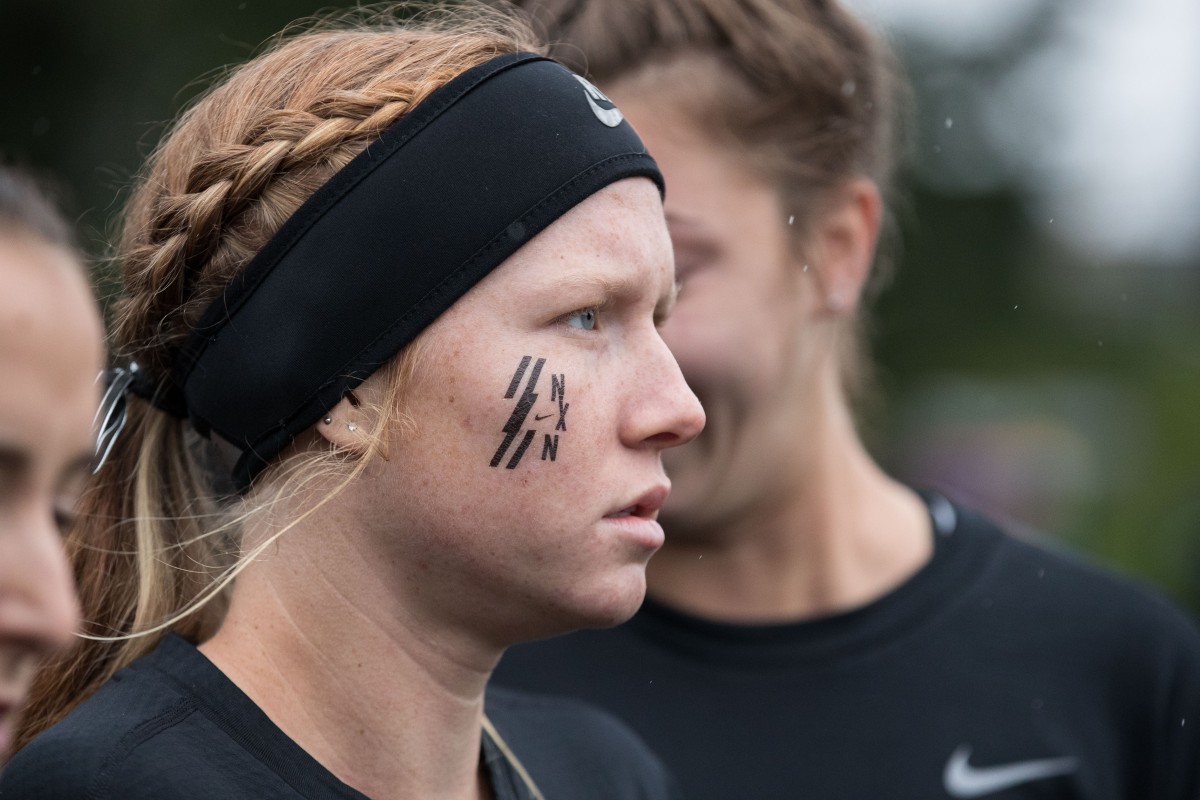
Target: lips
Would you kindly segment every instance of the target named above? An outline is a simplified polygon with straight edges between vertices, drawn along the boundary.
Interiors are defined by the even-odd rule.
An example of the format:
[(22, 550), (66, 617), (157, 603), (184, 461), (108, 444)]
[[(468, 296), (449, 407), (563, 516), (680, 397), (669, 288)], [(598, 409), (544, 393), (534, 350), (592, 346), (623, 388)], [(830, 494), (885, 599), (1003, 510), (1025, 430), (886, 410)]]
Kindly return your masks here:
[(660, 484), (646, 491), (633, 502), (617, 510), (604, 515), (606, 519), (615, 519), (633, 517), (652, 520), (656, 519), (658, 513), (668, 497), (670, 490), (669, 484)]

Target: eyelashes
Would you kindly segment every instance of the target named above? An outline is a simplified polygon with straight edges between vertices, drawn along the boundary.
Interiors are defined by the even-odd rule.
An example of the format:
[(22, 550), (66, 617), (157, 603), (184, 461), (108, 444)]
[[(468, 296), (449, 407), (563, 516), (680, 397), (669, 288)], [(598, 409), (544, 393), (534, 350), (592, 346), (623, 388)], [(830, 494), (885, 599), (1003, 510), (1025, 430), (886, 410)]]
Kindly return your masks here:
[(560, 322), (569, 327), (585, 331), (592, 331), (596, 329), (599, 319), (600, 309), (596, 307), (588, 307), (575, 310), (559, 318)]

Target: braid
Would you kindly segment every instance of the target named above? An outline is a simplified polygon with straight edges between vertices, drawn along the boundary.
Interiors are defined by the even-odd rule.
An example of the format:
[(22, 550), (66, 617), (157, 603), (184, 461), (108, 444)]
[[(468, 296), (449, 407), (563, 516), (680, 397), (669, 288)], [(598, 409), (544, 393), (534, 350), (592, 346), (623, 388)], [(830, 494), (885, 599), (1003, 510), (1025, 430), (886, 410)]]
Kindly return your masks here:
[[(239, 141), (221, 146), (195, 158), (180, 193), (164, 193), (156, 202), (148, 240), (131, 248), (123, 260), (130, 302), (120, 302), (117, 311), (117, 340), (142, 341), (130, 355), (161, 376), (169, 367), (169, 360), (152, 356), (156, 352), (164, 356), (181, 343), (215, 293), (265, 242), (264, 231), (278, 227), (271, 218), (287, 219), (302, 199), (296, 183), (302, 182), (314, 190), (404, 114), (411, 105), (412, 91), (334, 91), (305, 109), (270, 109), (262, 114)], [(156, 318), (159, 322), (148, 336), (132, 334)], [(273, 214), (252, 213), (260, 205), (272, 205)], [(210, 280), (200, 280), (202, 272), (209, 274)], [(131, 301), (149, 297), (152, 303)]]

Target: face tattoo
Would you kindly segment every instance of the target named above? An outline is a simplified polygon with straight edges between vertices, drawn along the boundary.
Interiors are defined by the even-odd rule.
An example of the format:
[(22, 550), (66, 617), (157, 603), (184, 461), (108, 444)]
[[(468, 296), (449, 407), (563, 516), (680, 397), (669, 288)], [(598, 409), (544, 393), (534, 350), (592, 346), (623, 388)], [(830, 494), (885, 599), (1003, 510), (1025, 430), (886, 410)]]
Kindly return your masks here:
[[(502, 428), (504, 437), (490, 463), (490, 467), (498, 467), (518, 433), (524, 425), (534, 404), (539, 396), (536, 390), (546, 359), (540, 356), (534, 363), (532, 356), (525, 355), (518, 365), (505, 394), (505, 399), (513, 399), (532, 361), (534, 366), (529, 372), (529, 379), (508, 420)], [(566, 416), (570, 404), (565, 401), (566, 373), (557, 373), (550, 376), (551, 402), (557, 404), (557, 414), (534, 415), (533, 422), (542, 422), (557, 417), (551, 433), (544, 433), (541, 461), (556, 461), (559, 440), (558, 432), (567, 431)], [(538, 433), (538, 429), (530, 427), (526, 430), (522, 439), (506, 465), (506, 469), (515, 469), (526, 451)]]

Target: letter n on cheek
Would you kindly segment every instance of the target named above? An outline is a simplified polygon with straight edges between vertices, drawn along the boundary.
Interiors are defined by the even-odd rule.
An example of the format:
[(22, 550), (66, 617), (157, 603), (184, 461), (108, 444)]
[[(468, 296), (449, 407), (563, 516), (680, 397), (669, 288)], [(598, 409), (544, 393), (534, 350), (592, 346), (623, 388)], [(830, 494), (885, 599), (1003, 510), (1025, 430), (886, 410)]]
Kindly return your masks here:
[(544, 442), (541, 456), (541, 460), (548, 460), (555, 462), (559, 438), (557, 434), (544, 434)]

